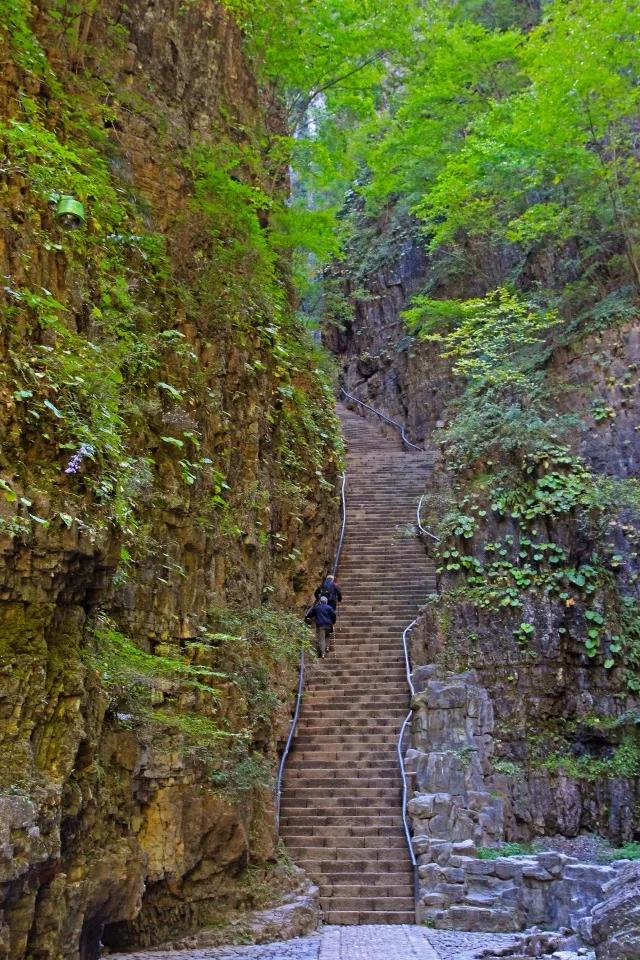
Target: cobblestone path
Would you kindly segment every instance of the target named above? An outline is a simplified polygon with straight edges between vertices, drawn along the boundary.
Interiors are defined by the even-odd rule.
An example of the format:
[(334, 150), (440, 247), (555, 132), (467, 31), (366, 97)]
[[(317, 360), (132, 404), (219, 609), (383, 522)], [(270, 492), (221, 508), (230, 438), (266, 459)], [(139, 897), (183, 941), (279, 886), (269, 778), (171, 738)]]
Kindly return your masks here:
[(435, 931), (409, 925), (364, 925), (360, 926), (325, 926), (320, 934), (279, 943), (254, 946), (240, 946), (164, 952), (146, 952), (110, 956), (109, 960), (471, 960), (480, 952), (491, 948), (500, 949), (514, 942), (515, 938), (507, 934), (470, 933), (454, 931)]

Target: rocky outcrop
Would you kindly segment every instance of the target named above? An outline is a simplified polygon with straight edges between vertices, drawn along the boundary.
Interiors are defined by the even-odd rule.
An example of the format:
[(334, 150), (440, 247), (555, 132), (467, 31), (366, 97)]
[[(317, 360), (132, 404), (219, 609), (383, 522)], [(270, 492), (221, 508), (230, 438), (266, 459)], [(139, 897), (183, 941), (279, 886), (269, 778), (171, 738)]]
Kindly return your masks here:
[[(635, 776), (613, 771), (602, 779), (576, 776), (575, 767), (547, 764), (549, 753), (570, 737), (574, 757), (612, 757), (627, 737), (634, 737), (635, 698), (625, 687), (623, 678), (610, 675), (600, 684), (592, 684), (594, 667), (575, 644), (566, 641), (566, 622), (578, 622), (579, 609), (559, 610), (546, 597), (530, 600), (525, 609), (513, 614), (492, 609), (478, 609), (470, 602), (458, 602), (451, 611), (429, 604), (411, 637), (411, 651), (415, 664), (433, 658), (442, 668), (472, 666), (489, 702), (493, 724), (493, 769), (490, 789), (499, 792), (503, 802), (503, 816), (508, 840), (527, 842), (541, 836), (558, 834), (573, 838), (582, 832), (603, 833), (617, 842), (632, 837), (634, 829), (634, 799), (638, 786)], [(522, 621), (535, 624), (535, 633), (522, 644), (510, 642)], [(419, 675), (430, 667), (416, 669)]]
[(287, 885), (290, 889), (279, 898), (274, 890), (271, 895), (275, 905), (265, 909), (228, 915), (223, 923), (216, 927), (203, 929), (193, 934), (157, 945), (155, 949), (162, 951), (200, 950), (234, 942), (243, 943), (247, 942), (264, 943), (289, 940), (310, 934), (318, 928), (321, 918), (318, 888), (307, 880), (303, 872), (294, 868), (293, 875), (287, 877)]
[[(247, 865), (276, 859), (271, 774), (288, 720), (301, 635), (294, 612), (330, 557), (337, 516), (334, 486), (338, 457), (330, 387), (318, 375), (282, 291), (288, 288), (288, 265), (271, 263), (275, 294), (243, 229), (241, 183), (250, 176), (239, 161), (230, 176), (214, 178), (231, 152), (282, 128), (269, 96), (260, 92), (239, 31), (223, 6), (212, 2), (109, 3), (104, 0), (64, 24), (42, 4), (16, 4), (3, 36), (0, 106), (4, 116), (0, 253), (6, 310), (0, 335), (0, 501), (0, 942), (11, 958), (94, 958), (101, 948), (153, 943), (219, 920), (229, 909), (255, 906), (256, 896), (243, 872)], [(85, 205), (85, 221), (69, 230), (54, 214), (59, 193), (74, 193)], [(279, 184), (271, 169), (263, 182)]]
[(636, 863), (627, 866), (621, 874), (604, 888), (604, 900), (595, 907), (592, 913), (591, 938), (595, 946), (597, 960), (632, 960), (640, 955), (640, 864)]
[(392, 230), (385, 221), (371, 227), (373, 236), (363, 227), (347, 260), (350, 268), (337, 270), (332, 282), (339, 283), (347, 308), (335, 319), (328, 310), (324, 318), (323, 339), (328, 348), (340, 358), (342, 380), (346, 389), (359, 398), (406, 424), (408, 437), (420, 443), (442, 424), (443, 412), (455, 393), (449, 362), (442, 359), (437, 345), (421, 344), (407, 334), (402, 312), (409, 304), (411, 297), (423, 288), (428, 274), (428, 263), (414, 223), (407, 217), (401, 217)]

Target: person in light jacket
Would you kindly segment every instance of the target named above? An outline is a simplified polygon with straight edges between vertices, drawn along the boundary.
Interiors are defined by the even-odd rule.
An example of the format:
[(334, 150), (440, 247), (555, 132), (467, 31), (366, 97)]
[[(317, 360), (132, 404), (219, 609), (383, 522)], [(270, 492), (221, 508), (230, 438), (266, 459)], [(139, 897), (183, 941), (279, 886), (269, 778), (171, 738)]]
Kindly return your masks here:
[(327, 652), (327, 635), (331, 632), (336, 621), (336, 612), (330, 604), (326, 596), (321, 595), (316, 603), (308, 612), (305, 618), (305, 622), (315, 622), (316, 630), (316, 645), (319, 657), (324, 658)]

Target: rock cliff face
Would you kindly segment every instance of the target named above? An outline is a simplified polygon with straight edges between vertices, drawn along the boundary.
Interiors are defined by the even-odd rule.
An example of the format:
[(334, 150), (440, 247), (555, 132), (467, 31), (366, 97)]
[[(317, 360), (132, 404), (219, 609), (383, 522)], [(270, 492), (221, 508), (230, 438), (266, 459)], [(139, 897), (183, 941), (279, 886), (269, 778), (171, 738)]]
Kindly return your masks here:
[[(294, 615), (330, 555), (337, 514), (332, 391), (289, 311), (287, 266), (266, 247), (270, 215), (247, 201), (250, 192), (283, 186), (260, 149), (282, 129), (268, 92), (260, 89), (243, 49), (242, 36), (222, 6), (212, 2), (105, 3), (13, 5), (2, 30), (0, 260), (4, 284), (0, 433), (0, 953), (12, 957), (95, 957), (101, 941), (112, 947), (158, 942), (219, 919), (227, 908), (258, 902), (244, 868), (275, 859), (271, 776), (278, 742), (286, 728), (301, 633)], [(82, 201), (86, 220), (66, 226), (55, 214), (60, 194)]]
[(332, 304), (326, 307), (323, 337), (327, 347), (341, 359), (344, 386), (358, 397), (405, 423), (408, 435), (416, 442), (421, 442), (439, 426), (446, 405), (455, 395), (449, 363), (442, 359), (438, 348), (419, 345), (408, 335), (401, 315), (413, 295), (423, 288), (428, 274), (428, 262), (411, 222), (402, 216), (397, 224), (380, 223), (358, 236), (357, 246), (348, 262), (356, 265), (354, 270), (338, 270), (330, 282), (339, 288), (338, 309)]
[[(418, 289), (443, 299), (476, 297), (504, 280), (509, 251), (485, 251), (481, 274), (440, 283), (438, 265), (422, 255), (407, 223), (395, 235), (379, 224), (371, 228), (374, 239), (341, 270), (343, 301), (337, 319), (332, 316), (324, 338), (342, 361), (346, 389), (407, 424), (409, 438), (435, 446), (442, 458), (427, 494), (423, 523), (443, 538), (439, 547), (430, 546), (439, 564), (439, 593), (428, 602), (410, 641), (417, 695), (414, 705), (415, 798), (410, 805), (425, 913), (436, 925), (510, 929), (527, 923), (574, 924), (599, 899), (610, 868), (584, 868), (585, 888), (578, 867), (560, 863), (543, 879), (539, 865), (520, 863), (500, 867), (468, 859), (478, 847), (495, 847), (505, 840), (528, 844), (542, 837), (599, 834), (616, 844), (637, 838), (640, 759), (638, 736), (637, 508), (625, 494), (625, 482), (637, 472), (638, 434), (637, 321), (629, 320), (570, 333), (554, 342), (542, 374), (552, 415), (569, 423), (564, 454), (552, 435), (541, 457), (491, 447), (470, 466), (457, 468), (446, 445), (439, 446), (437, 428), (464, 421), (465, 411), (458, 401), (465, 384), (453, 374), (437, 343), (408, 337), (401, 315)], [(554, 263), (536, 262), (532, 274), (553, 273)], [(530, 915), (522, 906), (528, 900), (537, 905)], [(377, 264), (374, 249), (384, 250), (383, 263)]]

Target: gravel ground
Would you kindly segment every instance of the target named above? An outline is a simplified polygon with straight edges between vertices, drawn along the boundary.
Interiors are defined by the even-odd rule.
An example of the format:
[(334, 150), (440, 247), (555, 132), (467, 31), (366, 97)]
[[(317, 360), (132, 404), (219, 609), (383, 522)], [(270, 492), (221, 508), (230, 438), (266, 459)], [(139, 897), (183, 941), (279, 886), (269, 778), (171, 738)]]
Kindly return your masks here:
[(585, 834), (570, 838), (559, 836), (544, 837), (534, 842), (534, 851), (553, 851), (574, 857), (584, 862), (601, 863), (607, 859), (606, 854), (612, 849), (610, 844), (603, 838), (598, 836)]

